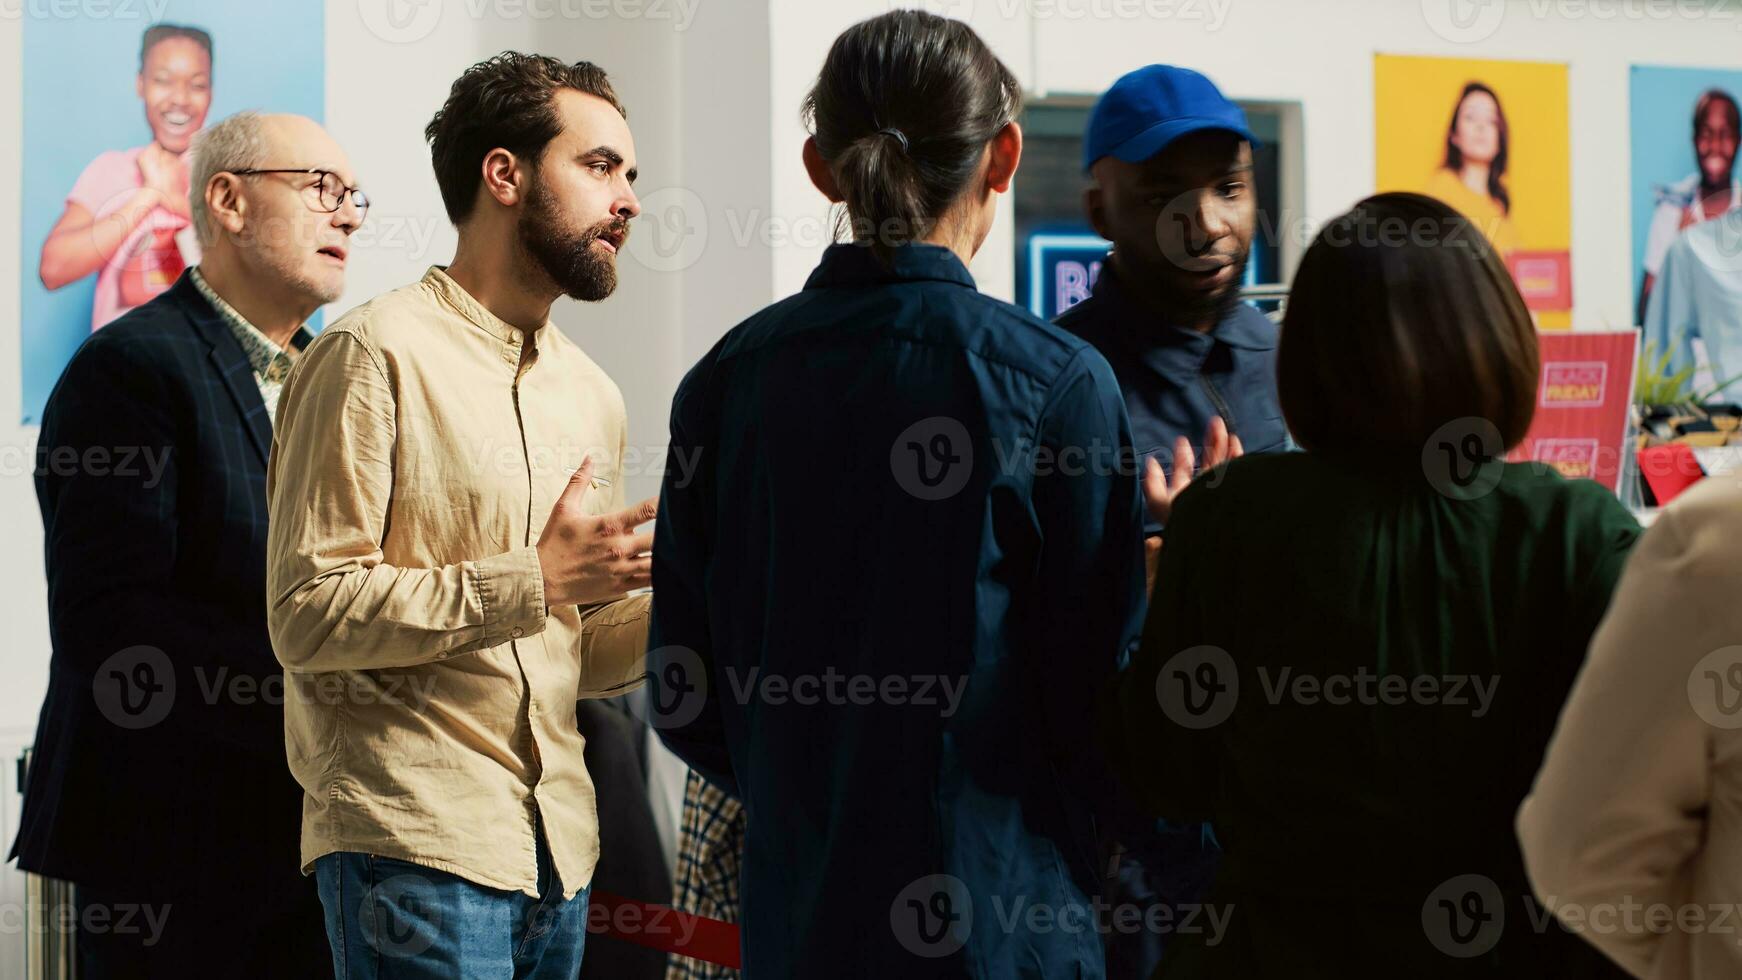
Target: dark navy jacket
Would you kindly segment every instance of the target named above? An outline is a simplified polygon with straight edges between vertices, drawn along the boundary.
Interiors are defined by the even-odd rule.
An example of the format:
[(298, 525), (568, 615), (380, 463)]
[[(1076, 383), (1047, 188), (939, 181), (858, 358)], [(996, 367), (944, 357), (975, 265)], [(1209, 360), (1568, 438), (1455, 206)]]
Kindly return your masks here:
[(21, 868), (87, 885), (226, 896), (252, 918), (266, 918), (276, 903), (299, 903), (320, 922), (315, 890), (298, 875), (301, 792), (286, 766), (280, 668), (266, 630), (265, 556), (267, 529), (265, 474), (273, 430), (247, 356), (228, 326), (185, 273), (169, 290), (92, 334), (73, 356), (44, 408), (35, 485), (43, 521), (52, 659), (14, 853)]
[(994, 977), (1101, 978), (1103, 953), (1089, 917), (1097, 883), (1095, 810), (1111, 793), (1095, 740), (1097, 698), (1133, 640), (1142, 594), (1140, 507), (1128, 427), (1113, 372), (1088, 343), (981, 293), (954, 254), (937, 246), (902, 246), (888, 268), (863, 246), (834, 245), (802, 291), (736, 326), (686, 377), (673, 402), (672, 457), (700, 453), (693, 474), (667, 473), (656, 530), (653, 632), (649, 662), (662, 737), (688, 763), (745, 802), (748, 819), (741, 944), (749, 977)]
[[(1247, 303), (1239, 303), (1208, 335), (1167, 323), (1141, 307), (1118, 287), (1111, 260), (1104, 262), (1090, 297), (1058, 316), (1056, 324), (1089, 341), (1108, 359), (1121, 385), (1139, 455), (1158, 457), (1166, 470), (1171, 468), (1173, 443), (1182, 434), (1199, 448), (1211, 417), (1222, 416), (1232, 434), (1239, 435), (1247, 453), (1283, 451), (1289, 444), (1276, 389), (1275, 362), (1280, 331), (1266, 316)], [(1148, 533), (1159, 533), (1159, 525), (1149, 524)]]

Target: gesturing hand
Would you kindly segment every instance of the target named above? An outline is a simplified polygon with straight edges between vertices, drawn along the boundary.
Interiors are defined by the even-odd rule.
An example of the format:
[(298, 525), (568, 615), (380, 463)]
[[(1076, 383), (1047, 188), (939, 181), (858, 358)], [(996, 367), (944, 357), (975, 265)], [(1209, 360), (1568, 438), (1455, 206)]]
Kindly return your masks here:
[[(1187, 437), (1181, 436), (1176, 440), (1171, 477), (1154, 457), (1149, 458), (1143, 478), (1143, 491), (1150, 514), (1157, 521), (1164, 524), (1169, 520), (1174, 500), (1191, 482), (1196, 471), (1195, 455)], [(1217, 415), (1210, 422), (1206, 433), (1203, 466), (1206, 470), (1243, 455), (1243, 447), (1238, 436), (1230, 436), (1222, 419)], [(1154, 550), (1159, 551), (1159, 539)]]
[(574, 474), (556, 502), (536, 547), (543, 575), (546, 606), (585, 604), (611, 599), (651, 583), (652, 531), (636, 534), (633, 529), (654, 519), (659, 499), (653, 497), (620, 512), (599, 516), (588, 515), (581, 505), (592, 488), (593, 463), (589, 455)]

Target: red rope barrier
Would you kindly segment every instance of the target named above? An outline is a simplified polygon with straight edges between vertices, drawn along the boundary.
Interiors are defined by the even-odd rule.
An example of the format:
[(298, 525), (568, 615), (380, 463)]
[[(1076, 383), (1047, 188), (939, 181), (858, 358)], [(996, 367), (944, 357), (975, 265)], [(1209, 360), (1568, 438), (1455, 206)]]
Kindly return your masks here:
[(739, 927), (735, 924), (594, 890), (589, 899), (588, 932), (609, 936), (638, 945), (709, 962), (736, 969), (740, 967)]

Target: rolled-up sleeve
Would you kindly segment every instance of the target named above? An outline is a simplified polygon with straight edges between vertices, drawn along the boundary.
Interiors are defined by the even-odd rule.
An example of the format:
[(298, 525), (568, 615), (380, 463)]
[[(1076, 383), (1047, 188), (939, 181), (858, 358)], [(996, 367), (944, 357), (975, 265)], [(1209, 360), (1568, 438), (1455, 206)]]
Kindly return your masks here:
[(490, 557), (429, 568), (402, 568), (384, 563), (382, 549), (392, 492), (396, 413), (393, 389), (379, 356), (359, 335), (334, 327), (308, 347), (282, 392), (268, 474), (269, 530), (267, 563), (268, 625), (276, 656), (288, 671), (303, 672), (404, 667), (442, 660), (541, 632), (547, 623), (542, 572), (535, 546), (527, 546)]
[(646, 678), (645, 663), (650, 624), (651, 593), (641, 593), (610, 602), (580, 607), (582, 629), (581, 638), (579, 697), (611, 697), (637, 688)]

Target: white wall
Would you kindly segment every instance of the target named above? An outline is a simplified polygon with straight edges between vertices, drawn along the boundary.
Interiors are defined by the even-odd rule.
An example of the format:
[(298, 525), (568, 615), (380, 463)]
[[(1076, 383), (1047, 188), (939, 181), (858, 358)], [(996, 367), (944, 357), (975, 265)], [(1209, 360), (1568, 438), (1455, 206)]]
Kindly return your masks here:
[[(0, 108), (0, 325), (0, 394), (0, 476), (0, 596), (0, 622), (6, 623), (11, 640), (0, 652), (0, 752), (16, 728), (32, 727), (47, 677), (46, 583), (42, 571), (42, 536), (31, 473), (37, 429), (19, 425), (21, 338), (17, 325), (21, 276), (20, 207), (22, 104), (20, 97), (22, 34), (17, 20), (0, 19)], [(0, 780), (10, 793), (11, 779)]]
[[(774, 296), (784, 296), (800, 290), (829, 242), (830, 212), (828, 202), (810, 183), (802, 163), (801, 149), (807, 135), (799, 116), (802, 100), (814, 83), (833, 38), (850, 25), (898, 6), (926, 6), (940, 13), (963, 15), (986, 39), (1026, 86), (1032, 83), (1025, 54), (1030, 46), (1024, 17), (1003, 17), (991, 0), (980, 10), (965, 0), (941, 0), (928, 4), (891, 0), (768, 0), (774, 59), (771, 66), (771, 98), (774, 214), (777, 225), (792, 232), (774, 254)], [(1014, 292), (1014, 242), (1011, 200), (1008, 194), (1000, 199), (998, 221), (969, 269), (982, 291), (1010, 300)]]
[(681, 103), (674, 108), (682, 120), (680, 161), (683, 187), (644, 198), (643, 243), (662, 235), (665, 247), (653, 254), (632, 249), (633, 256), (649, 268), (665, 272), (670, 287), (683, 292), (683, 369), (701, 357), (727, 327), (767, 304), (772, 296), (772, 251), (761, 244), (760, 226), (771, 207), (769, 86), (770, 42), (767, 4), (741, 0), (734, 4), (716, 3), (699, 11), (694, 27), (683, 35)]
[[(29, 744), (47, 681), (48, 647), (46, 582), (42, 569), (42, 535), (31, 474), (36, 438), (36, 428), (19, 425), (21, 337), (17, 324), (20, 281), (21, 73), (22, 33), (17, 19), (0, 18), (0, 183), (0, 326), (0, 450), (0, 617), (9, 639), (0, 649), (0, 848), (8, 852), (16, 833), (20, 802), (13, 764), (23, 747)], [(25, 896), (23, 876), (6, 865), (0, 872), (0, 980), (22, 979), (25, 936), (21, 930)]]

